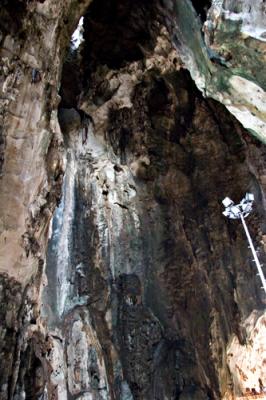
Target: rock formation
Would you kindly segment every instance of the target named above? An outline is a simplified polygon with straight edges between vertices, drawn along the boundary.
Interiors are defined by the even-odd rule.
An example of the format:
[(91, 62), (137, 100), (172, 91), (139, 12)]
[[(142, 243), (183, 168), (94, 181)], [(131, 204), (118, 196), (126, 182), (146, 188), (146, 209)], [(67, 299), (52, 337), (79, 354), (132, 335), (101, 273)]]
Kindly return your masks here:
[[(256, 208), (247, 221), (261, 261), (266, 260), (265, 193), (266, 177), (264, 63), (265, 59), (263, 1), (255, 5), (248, 0), (219, 2), (182, 0), (176, 1), (62, 0), (4, 0), (0, 10), (1, 81), (0, 186), (0, 399), (159, 400), (182, 400), (233, 399), (251, 391), (261, 393), (266, 385), (265, 298), (239, 221), (227, 221), (222, 214), (221, 200), (227, 195), (238, 201), (247, 190), (255, 194)], [(81, 43), (72, 35), (79, 22), (83, 37)]]

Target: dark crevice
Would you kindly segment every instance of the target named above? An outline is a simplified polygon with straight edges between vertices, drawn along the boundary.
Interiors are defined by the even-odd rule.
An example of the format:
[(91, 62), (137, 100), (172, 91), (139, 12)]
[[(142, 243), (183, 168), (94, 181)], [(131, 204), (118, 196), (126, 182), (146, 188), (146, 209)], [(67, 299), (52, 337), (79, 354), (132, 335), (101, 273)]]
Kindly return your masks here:
[(155, 5), (155, 1), (144, 0), (137, 0), (133, 2), (130, 0), (120, 1), (122, 0), (101, 0), (93, 2), (85, 16), (84, 21), (84, 37), (85, 41), (84, 56), (83, 56), (89, 71), (93, 71), (98, 64), (106, 65), (110, 68), (119, 68), (129, 62), (139, 60), (143, 58), (143, 49), (150, 50), (154, 47), (154, 42), (151, 38), (150, 31), (154, 28), (153, 23), (156, 14)]
[(128, 209), (128, 207), (120, 203), (116, 202), (113, 204), (115, 204), (122, 208), (123, 209), (129, 210)]
[(202, 22), (203, 23), (206, 21), (208, 9), (211, 7), (212, 3), (212, 1), (210, 0), (192, 0), (192, 3), (196, 11)]
[(23, 20), (26, 16), (27, 12), (26, 2), (21, 1), (17, 0), (2, 0), (0, 10), (0, 30), (9, 34), (20, 35), (20, 37), (23, 33)]

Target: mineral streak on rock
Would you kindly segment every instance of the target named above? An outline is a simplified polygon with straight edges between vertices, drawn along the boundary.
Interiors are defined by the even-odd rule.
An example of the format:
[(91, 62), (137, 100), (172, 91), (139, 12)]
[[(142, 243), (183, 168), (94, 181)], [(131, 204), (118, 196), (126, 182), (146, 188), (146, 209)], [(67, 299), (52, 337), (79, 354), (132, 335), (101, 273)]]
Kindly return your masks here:
[[(5, 0), (0, 9), (1, 94), (0, 171), (0, 399), (91, 400), (228, 400), (252, 392), (263, 392), (266, 386), (265, 359), (265, 299), (239, 223), (226, 221), (222, 215), (221, 199), (226, 195), (238, 200), (246, 190), (255, 194), (256, 209), (247, 221), (261, 261), (265, 258), (265, 189), (266, 181), (265, 146), (250, 134), (229, 111), (252, 129), (264, 118), (264, 91), (262, 71), (253, 70), (261, 66), (260, 55), (251, 62), (252, 54), (243, 49), (245, 76), (236, 71), (240, 62), (229, 29), (236, 13), (246, 13), (238, 27), (237, 45), (242, 39), (253, 52), (257, 38), (243, 39), (243, 34), (262, 27), (262, 5), (254, 7), (249, 1), (233, 2), (193, 2), (200, 18), (189, 0), (171, 1), (68, 0), (55, 2), (51, 0), (31, 1)], [(83, 40), (76, 49), (71, 42), (71, 37), (83, 15)], [(201, 32), (201, 24), (214, 18), (220, 6), (214, 31)], [(208, 94), (226, 104), (227, 109), (214, 99), (202, 95)], [(226, 38), (225, 49), (221, 50), (222, 37)]]

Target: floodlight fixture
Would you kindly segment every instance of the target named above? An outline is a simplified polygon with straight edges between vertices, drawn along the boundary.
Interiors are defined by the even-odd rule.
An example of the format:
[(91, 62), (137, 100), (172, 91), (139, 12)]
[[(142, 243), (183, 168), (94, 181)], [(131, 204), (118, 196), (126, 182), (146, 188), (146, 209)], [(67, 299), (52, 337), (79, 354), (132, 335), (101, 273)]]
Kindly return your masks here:
[(233, 204), (234, 204), (232, 200), (228, 197), (226, 197), (222, 202), (225, 207), (227, 207)]
[(229, 217), (230, 214), (229, 211), (223, 211), (223, 215), (226, 215), (224, 216)]
[(246, 193), (245, 198), (245, 200), (249, 202), (253, 202), (254, 200), (254, 195), (251, 193)]
[(254, 195), (251, 193), (246, 193), (245, 197), (241, 201), (238, 205), (235, 205), (233, 201), (230, 198), (226, 197), (222, 202), (225, 207), (225, 211), (223, 211), (223, 215), (229, 218), (234, 219), (241, 219), (242, 224), (244, 228), (252, 254), (254, 258), (253, 260), (255, 263), (258, 270), (258, 274), (260, 277), (262, 284), (262, 290), (263, 288), (266, 294), (266, 281), (263, 272), (262, 267), (260, 263), (250, 235), (246, 224), (245, 219), (250, 213), (252, 211), (252, 207), (254, 199)]
[(236, 206), (235, 205), (231, 206), (229, 211), (232, 215), (232, 218), (239, 218), (239, 213), (240, 215), (241, 211), (239, 207), (240, 206)]

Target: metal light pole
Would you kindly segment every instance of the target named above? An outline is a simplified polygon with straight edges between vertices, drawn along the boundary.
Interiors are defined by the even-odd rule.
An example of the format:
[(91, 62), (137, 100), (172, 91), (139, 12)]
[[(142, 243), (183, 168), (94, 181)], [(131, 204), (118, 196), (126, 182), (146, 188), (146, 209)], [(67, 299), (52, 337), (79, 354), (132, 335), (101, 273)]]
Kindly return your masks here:
[(258, 270), (258, 274), (260, 277), (262, 284), (262, 290), (263, 288), (266, 294), (266, 281), (263, 272), (262, 267), (257, 256), (257, 253), (255, 249), (250, 235), (246, 224), (245, 219), (250, 213), (252, 210), (252, 206), (254, 199), (254, 195), (250, 193), (246, 193), (245, 198), (241, 200), (241, 202), (236, 206), (230, 198), (226, 197), (222, 202), (225, 207), (225, 211), (222, 213), (227, 217), (234, 219), (241, 219), (249, 244), (249, 246), (252, 252), (256, 266)]

